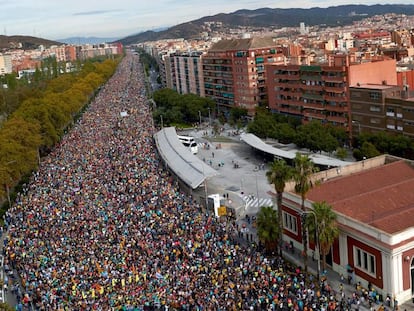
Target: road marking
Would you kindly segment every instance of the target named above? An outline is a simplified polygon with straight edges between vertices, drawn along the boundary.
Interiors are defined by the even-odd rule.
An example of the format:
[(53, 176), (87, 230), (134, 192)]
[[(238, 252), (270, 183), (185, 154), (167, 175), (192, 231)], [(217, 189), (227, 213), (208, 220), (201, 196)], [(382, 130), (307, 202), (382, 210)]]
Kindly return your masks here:
[(269, 206), (273, 206), (273, 200), (270, 198), (262, 198), (258, 199), (254, 197), (246, 195), (242, 198), (245, 203), (246, 208), (250, 207), (255, 208), (253, 207)]

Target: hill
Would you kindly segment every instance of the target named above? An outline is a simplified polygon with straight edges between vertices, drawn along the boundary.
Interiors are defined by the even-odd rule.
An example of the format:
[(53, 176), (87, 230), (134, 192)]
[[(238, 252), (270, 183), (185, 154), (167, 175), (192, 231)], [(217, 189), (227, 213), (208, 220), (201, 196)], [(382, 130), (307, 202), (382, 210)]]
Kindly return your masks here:
[(118, 41), (125, 45), (149, 41), (153, 41), (163, 39), (174, 39), (179, 38), (190, 39), (199, 38), (205, 22), (221, 22), (225, 28), (234, 28), (240, 26), (263, 27), (292, 27), (299, 26), (299, 22), (303, 22), (307, 25), (313, 26), (317, 25), (332, 26), (350, 25), (354, 22), (368, 17), (390, 13), (410, 15), (414, 15), (414, 5), (397, 5), (388, 4), (384, 5), (345, 5), (322, 8), (317, 7), (308, 9), (300, 9), (296, 8), (286, 9), (278, 9), (264, 8), (253, 10), (239, 10), (235, 12), (226, 14), (222, 13), (217, 15), (204, 17), (196, 20), (174, 26), (160, 32), (148, 31), (126, 37)]
[(108, 42), (112, 42), (118, 40), (119, 38), (120, 37), (114, 38), (115, 37), (110, 38), (104, 37), (68, 37), (70, 38), (58, 39), (58, 41), (63, 43), (75, 45), (90, 44), (100, 44)]
[(42, 46), (48, 47), (52, 45), (61, 45), (62, 43), (54, 41), (36, 37), (19, 35), (13, 36), (8, 36), (0, 35), (0, 50), (13, 49), (19, 48), (26, 49), (33, 49), (38, 48), (39, 45), (44, 45)]

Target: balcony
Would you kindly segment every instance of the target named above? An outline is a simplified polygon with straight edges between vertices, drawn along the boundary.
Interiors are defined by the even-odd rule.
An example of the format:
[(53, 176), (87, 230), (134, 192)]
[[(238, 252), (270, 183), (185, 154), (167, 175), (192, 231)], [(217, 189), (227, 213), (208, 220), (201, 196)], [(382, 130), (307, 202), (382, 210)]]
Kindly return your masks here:
[(327, 101), (338, 102), (345, 102), (347, 101), (347, 97), (345, 96), (334, 96), (327, 94), (326, 93), (323, 97), (323, 99)]
[(300, 80), (300, 76), (299, 74), (295, 75), (283, 74), (275, 74), (275, 78), (287, 80)]
[(292, 107), (285, 107), (277, 106), (276, 108), (279, 112), (288, 113), (290, 114), (301, 115), (301, 111)]
[(309, 93), (304, 93), (303, 92), (302, 97), (306, 99), (310, 99), (322, 101), (324, 99), (322, 95)]
[(312, 103), (307, 103), (303, 102), (302, 105), (304, 109), (312, 109), (321, 110), (325, 110), (325, 105), (321, 103), (322, 104)]
[(342, 123), (348, 123), (348, 118), (343, 116), (327, 116), (326, 119), (331, 122)]
[(323, 75), (322, 78), (322, 80), (326, 82), (330, 82), (339, 83), (344, 82), (346, 81), (346, 77), (344, 76), (333, 76)]
[(296, 107), (301, 110), (303, 103), (302, 101), (295, 100), (277, 99), (276, 98), (275, 103), (278, 105), (289, 105), (291, 107)]
[(348, 112), (349, 110), (347, 106), (335, 106), (327, 104), (325, 107), (326, 110), (328, 111), (344, 113), (344, 112)]
[(304, 90), (308, 90), (321, 91), (323, 90), (323, 87), (320, 85), (313, 85), (301, 84), (300, 88)]
[(275, 93), (279, 95), (290, 96), (290, 97), (294, 97), (298, 98), (302, 96), (302, 92), (297, 91), (285, 90), (276, 90)]
[(318, 113), (314, 112), (309, 112), (305, 111), (303, 114), (306, 118), (310, 118), (314, 119), (325, 120), (326, 118), (325, 114)]
[(343, 87), (339, 87), (325, 86), (325, 90), (326, 92), (330, 92), (334, 93), (341, 94), (345, 92), (345, 88)]

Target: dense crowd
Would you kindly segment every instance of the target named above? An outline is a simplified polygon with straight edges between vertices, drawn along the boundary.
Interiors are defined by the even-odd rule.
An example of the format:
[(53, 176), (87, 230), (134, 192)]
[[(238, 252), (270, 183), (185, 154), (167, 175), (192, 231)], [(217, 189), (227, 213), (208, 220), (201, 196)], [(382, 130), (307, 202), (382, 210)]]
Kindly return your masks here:
[(162, 165), (153, 141), (154, 128), (150, 108), (144, 89), (143, 71), (138, 56), (127, 54), (114, 75), (100, 91), (80, 120), (44, 160), (24, 192), (18, 198), (6, 217), (8, 236), (5, 247), (5, 266), (18, 271), (21, 287), (20, 303), (38, 310), (140, 310), (158, 308), (169, 310), (326, 310), (337, 308), (328, 285), (319, 290), (312, 284), (306, 286), (302, 272), (277, 258), (270, 259), (252, 247), (241, 246), (234, 241), (234, 224), (218, 221), (189, 196), (181, 192)]

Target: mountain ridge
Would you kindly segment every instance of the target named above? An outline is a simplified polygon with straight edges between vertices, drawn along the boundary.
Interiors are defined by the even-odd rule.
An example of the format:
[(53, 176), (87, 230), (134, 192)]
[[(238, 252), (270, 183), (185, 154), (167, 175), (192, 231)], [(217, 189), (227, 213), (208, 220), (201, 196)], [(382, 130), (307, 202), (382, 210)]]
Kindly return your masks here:
[(176, 25), (162, 31), (157, 32), (153, 31), (146, 31), (123, 38), (117, 41), (125, 45), (164, 39), (175, 39), (179, 38), (190, 39), (198, 38), (203, 30), (202, 25), (206, 22), (222, 22), (224, 27), (250, 26), (253, 27), (290, 27), (299, 26), (300, 21), (309, 26), (321, 25), (330, 26), (342, 26), (351, 24), (355, 21), (368, 17), (390, 13), (410, 15), (414, 15), (414, 5), (394, 4), (359, 5), (354, 4), (347, 5), (333, 6), (326, 8), (315, 7), (307, 9), (293, 8), (289, 9), (271, 8), (261, 8), (253, 10), (241, 9), (231, 13), (221, 13), (211, 16), (206, 16), (199, 19)]
[(11, 35), (13, 36), (0, 35), (0, 50), (14, 49), (18, 48), (25, 49), (35, 49), (42, 45), (48, 47), (54, 45), (61, 45), (62, 43), (60, 42), (46, 39), (37, 37), (21, 35)]

